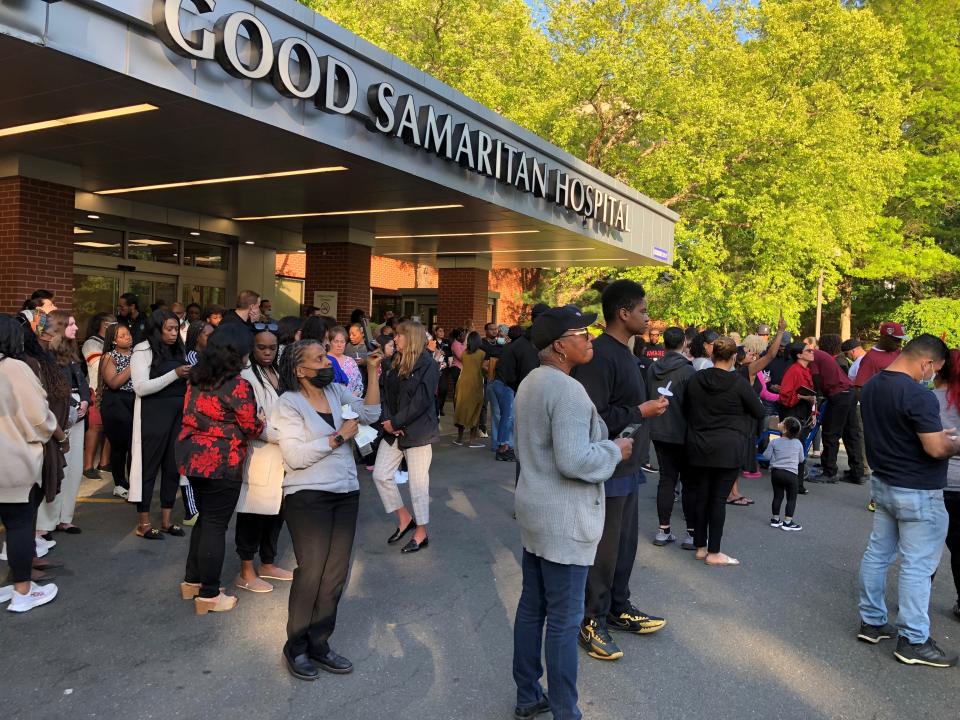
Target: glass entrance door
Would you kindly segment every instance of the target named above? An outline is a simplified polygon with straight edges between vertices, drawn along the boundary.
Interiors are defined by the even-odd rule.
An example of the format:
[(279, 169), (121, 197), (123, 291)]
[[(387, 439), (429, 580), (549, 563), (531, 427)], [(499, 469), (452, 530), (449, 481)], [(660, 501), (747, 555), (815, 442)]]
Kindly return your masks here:
[(86, 324), (91, 317), (99, 312), (116, 313), (119, 296), (126, 292), (132, 292), (138, 295), (141, 311), (148, 314), (150, 305), (160, 299), (166, 300), (168, 306), (178, 299), (177, 290), (178, 278), (174, 276), (154, 275), (105, 269), (80, 267), (75, 269), (74, 278), (73, 312), (82, 333), (86, 332)]

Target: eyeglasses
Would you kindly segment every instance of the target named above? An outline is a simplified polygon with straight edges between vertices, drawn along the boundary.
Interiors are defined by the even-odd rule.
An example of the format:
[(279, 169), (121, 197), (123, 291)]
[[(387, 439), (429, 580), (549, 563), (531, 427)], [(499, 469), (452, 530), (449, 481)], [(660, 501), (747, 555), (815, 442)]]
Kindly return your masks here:
[(589, 330), (586, 328), (581, 328), (583, 329), (576, 330), (572, 332), (566, 333), (558, 338), (557, 340), (569, 337), (578, 337), (589, 338), (590, 336)]
[(258, 331), (267, 330), (271, 332), (276, 332), (278, 329), (278, 324), (273, 322), (266, 323), (262, 322), (253, 322), (253, 328)]

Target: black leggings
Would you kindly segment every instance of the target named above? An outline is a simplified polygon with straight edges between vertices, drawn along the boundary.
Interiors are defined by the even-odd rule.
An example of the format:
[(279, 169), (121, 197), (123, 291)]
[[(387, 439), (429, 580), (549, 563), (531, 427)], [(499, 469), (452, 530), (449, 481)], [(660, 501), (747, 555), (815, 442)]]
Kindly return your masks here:
[(719, 553), (724, 527), (727, 499), (740, 472), (738, 468), (691, 467), (688, 476), (695, 489), (696, 511), (694, 542), (697, 548), (707, 547), (708, 553)]
[(110, 461), (112, 477), (116, 486), (129, 487), (128, 471), (133, 429), (133, 416), (135, 397), (134, 392), (105, 389), (101, 403), (101, 414), (104, 431), (110, 443)]
[(436, 406), (438, 417), (443, 411), (447, 398), (450, 379), (450, 370), (448, 369), (441, 372), (436, 397)]
[(660, 527), (670, 526), (675, 498), (675, 492), (677, 481), (682, 483), (681, 497), (683, 514), (688, 532), (693, 535), (694, 522), (696, 514), (696, 498), (692, 488), (688, 487), (687, 477), (689, 472), (686, 466), (686, 447), (682, 444), (654, 442), (660, 470), (657, 498), (657, 508)]
[(17, 503), (0, 503), (0, 519), (5, 527), (8, 563), (10, 571), (10, 582), (15, 583), (22, 583), (31, 581), (32, 561), (35, 551), (36, 510), (43, 496), (39, 485), (33, 485), (27, 502)]
[(160, 497), (162, 509), (172, 509), (175, 504), (179, 482), (179, 474), (175, 458), (175, 450), (176, 440), (181, 428), (183, 397), (163, 397), (151, 399), (147, 396), (141, 403), (142, 500), (136, 505), (139, 512), (149, 512), (156, 478), (159, 470), (161, 477)]
[(949, 525), (946, 540), (946, 544), (951, 554), (951, 568), (958, 600), (960, 604), (960, 492), (946, 491), (944, 495), (944, 501), (949, 517)]
[(235, 536), (236, 548), (241, 561), (252, 561), (255, 555), (259, 554), (261, 563), (267, 565), (273, 565), (277, 555), (278, 541), (283, 522), (282, 514), (266, 515), (248, 513), (237, 513)]
[(782, 503), (786, 494), (786, 505), (784, 516), (791, 519), (794, 515), (799, 485), (799, 479), (796, 473), (780, 468), (772, 468), (771, 473), (771, 481), (773, 489), (772, 516), (779, 517)]

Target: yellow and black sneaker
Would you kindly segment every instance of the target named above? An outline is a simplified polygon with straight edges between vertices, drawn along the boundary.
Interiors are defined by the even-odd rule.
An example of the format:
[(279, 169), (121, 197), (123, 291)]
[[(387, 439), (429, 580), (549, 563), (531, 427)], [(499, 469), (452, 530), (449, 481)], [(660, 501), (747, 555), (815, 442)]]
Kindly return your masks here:
[(607, 614), (607, 624), (611, 629), (638, 634), (650, 634), (658, 631), (666, 625), (666, 620), (660, 617), (649, 615), (630, 605), (627, 610), (616, 614)]
[(589, 656), (599, 660), (614, 661), (622, 657), (623, 653), (611, 637), (606, 627), (601, 626), (596, 619), (587, 619), (581, 624), (579, 636), (579, 643), (587, 652)]

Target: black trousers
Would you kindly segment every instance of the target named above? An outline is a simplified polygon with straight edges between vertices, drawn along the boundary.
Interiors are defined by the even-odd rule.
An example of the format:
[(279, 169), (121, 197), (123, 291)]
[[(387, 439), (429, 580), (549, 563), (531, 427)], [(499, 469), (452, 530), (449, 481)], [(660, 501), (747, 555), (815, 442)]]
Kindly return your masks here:
[(449, 369), (449, 392), (453, 399), (455, 408), (456, 388), (462, 369), (454, 366)]
[(150, 399), (149, 396), (141, 401), (141, 411), (142, 500), (137, 505), (138, 512), (149, 512), (156, 479), (159, 470), (161, 478), (160, 496), (162, 509), (170, 509), (174, 507), (179, 485), (179, 472), (176, 465), (175, 452), (176, 439), (181, 429), (183, 397), (165, 397)]
[(688, 475), (695, 485), (696, 511), (694, 542), (697, 548), (707, 547), (708, 553), (719, 553), (721, 544), (726, 512), (726, 502), (733, 485), (739, 474), (739, 468), (692, 467)]
[(677, 482), (681, 482), (681, 504), (687, 529), (692, 535), (695, 515), (695, 496), (685, 479), (688, 473), (686, 465), (686, 450), (685, 445), (655, 441), (654, 445), (660, 470), (657, 498), (657, 508), (660, 526), (670, 526)]
[(194, 491), (199, 512), (199, 518), (191, 533), (185, 575), (185, 582), (201, 584), (200, 597), (215, 598), (219, 594), (220, 580), (225, 554), (225, 538), (228, 525), (236, 507), (241, 492), (241, 481), (189, 477)]
[(105, 388), (101, 404), (101, 414), (104, 432), (110, 443), (110, 462), (113, 479), (116, 486), (129, 487), (128, 474), (133, 428), (133, 417), (135, 396), (133, 392), (112, 390)]
[(20, 503), (0, 503), (0, 521), (5, 527), (8, 564), (10, 571), (10, 582), (15, 583), (30, 582), (32, 562), (35, 552), (36, 509), (43, 496), (39, 485), (34, 485), (26, 502)]
[(626, 496), (606, 498), (604, 527), (593, 566), (589, 569), (586, 581), (584, 618), (594, 618), (604, 625), (608, 613), (616, 615), (630, 608), (630, 593), (629, 584), (638, 546), (638, 493), (634, 492)]
[(236, 522), (235, 535), (235, 540), (237, 552), (241, 560), (252, 561), (255, 555), (259, 554), (261, 563), (268, 565), (274, 564), (277, 554), (279, 536), (283, 525), (283, 514), (271, 515), (265, 515), (249, 513), (238, 513)]
[(958, 600), (960, 604), (960, 492), (950, 491), (944, 491), (944, 501), (949, 517), (949, 523), (946, 544), (951, 554), (951, 568)]
[(286, 652), (293, 657), (305, 653), (324, 655), (329, 649), (329, 639), (335, 628), (338, 605), (347, 580), (356, 530), (359, 504), (359, 492), (333, 493), (315, 490), (302, 490), (284, 497), (284, 515), (292, 538), (297, 564), (290, 592), (287, 629), (288, 638)]
[(773, 489), (772, 516), (779, 517), (784, 497), (786, 497), (785, 517), (792, 518), (794, 515), (799, 486), (799, 478), (797, 473), (774, 467), (771, 471), (771, 481)]
[(829, 396), (822, 426), (822, 438), (823, 450), (821, 460), (821, 466), (825, 475), (834, 476), (838, 473), (837, 459), (839, 450), (839, 443), (842, 438), (847, 455), (850, 474), (858, 478), (863, 476), (862, 453), (863, 449), (861, 428), (856, 413), (856, 401), (853, 391), (848, 391)]
[(447, 399), (450, 380), (450, 370), (448, 369), (441, 371), (436, 398), (436, 405), (438, 417), (442, 413)]

